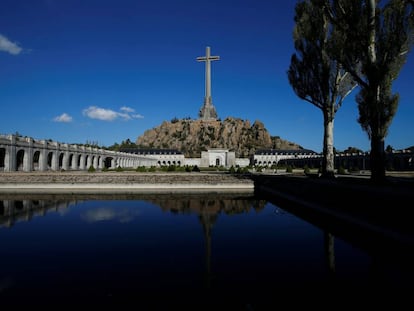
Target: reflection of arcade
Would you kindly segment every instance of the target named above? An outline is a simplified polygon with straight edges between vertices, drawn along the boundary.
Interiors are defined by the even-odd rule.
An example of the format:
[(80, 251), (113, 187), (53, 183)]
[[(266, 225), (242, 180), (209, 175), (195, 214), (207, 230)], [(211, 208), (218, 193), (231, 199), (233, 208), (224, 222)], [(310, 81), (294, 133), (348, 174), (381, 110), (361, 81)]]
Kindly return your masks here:
[(47, 212), (52, 211), (58, 211), (67, 209), (73, 202), (64, 200), (43, 200), (31, 199), (33, 200), (25, 199), (18, 200), (4, 199), (0, 199), (0, 227), (12, 227), (16, 222), (21, 221), (27, 221), (31, 220), (33, 216), (44, 216)]

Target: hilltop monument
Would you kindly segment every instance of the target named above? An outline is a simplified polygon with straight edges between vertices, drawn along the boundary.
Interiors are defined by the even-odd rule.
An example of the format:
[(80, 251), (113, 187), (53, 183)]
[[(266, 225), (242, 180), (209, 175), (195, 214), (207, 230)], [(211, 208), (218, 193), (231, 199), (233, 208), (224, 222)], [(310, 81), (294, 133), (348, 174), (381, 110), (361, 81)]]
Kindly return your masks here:
[(217, 113), (214, 106), (213, 106), (211, 94), (211, 61), (219, 60), (221, 58), (218, 56), (210, 56), (210, 48), (208, 45), (206, 48), (206, 55), (201, 57), (197, 57), (196, 60), (200, 62), (205, 62), (205, 96), (203, 105), (199, 112), (199, 116), (201, 120), (217, 120)]

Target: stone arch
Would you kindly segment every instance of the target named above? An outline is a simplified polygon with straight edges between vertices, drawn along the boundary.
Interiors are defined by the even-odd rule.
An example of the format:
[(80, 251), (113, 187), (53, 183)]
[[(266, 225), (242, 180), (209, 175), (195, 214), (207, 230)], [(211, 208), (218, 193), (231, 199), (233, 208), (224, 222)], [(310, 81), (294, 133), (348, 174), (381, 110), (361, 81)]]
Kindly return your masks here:
[(82, 155), (80, 154), (77, 155), (76, 164), (77, 168), (81, 169), (82, 159)]
[(83, 170), (88, 168), (87, 167), (87, 165), (88, 155), (84, 154), (81, 154), (79, 162), (79, 169)]
[(32, 166), (34, 171), (40, 170), (40, 168), (41, 152), (38, 150), (33, 153), (32, 164)]
[(54, 152), (49, 152), (47, 155), (47, 169), (49, 170), (53, 169), (53, 168)]
[(89, 168), (91, 164), (91, 156), (89, 155), (85, 155), (85, 158), (84, 169), (87, 169), (85, 170), (89, 169)]
[(99, 168), (99, 157), (97, 155), (93, 155), (95, 156), (92, 156), (92, 162), (91, 162), (94, 168), (97, 169)]
[(24, 161), (26, 154), (24, 150), (25, 149), (21, 149), (17, 151), (16, 156), (16, 171), (20, 171), (24, 170)]
[(6, 149), (4, 148), (0, 148), (0, 171), (4, 171), (5, 169), (6, 152)]
[(65, 153), (60, 153), (59, 156), (58, 164), (58, 168), (59, 170), (63, 168), (64, 154)]
[(103, 160), (104, 164), (104, 168), (111, 168), (112, 166), (113, 159), (112, 157), (108, 157)]
[(102, 167), (103, 169), (103, 157), (99, 155), (97, 157), (97, 162), (96, 160), (97, 166), (97, 168), (101, 169)]
[(74, 167), (75, 161), (74, 163), (75, 157), (73, 153), (71, 153), (70, 155), (69, 153), (68, 160), (68, 169), (74, 169)]

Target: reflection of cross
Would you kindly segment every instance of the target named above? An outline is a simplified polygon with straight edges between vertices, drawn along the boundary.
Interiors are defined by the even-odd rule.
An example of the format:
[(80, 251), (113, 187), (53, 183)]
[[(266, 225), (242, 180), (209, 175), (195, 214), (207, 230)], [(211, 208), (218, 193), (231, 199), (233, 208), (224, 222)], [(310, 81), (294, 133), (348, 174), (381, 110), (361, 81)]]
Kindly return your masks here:
[(218, 56), (211, 56), (210, 53), (210, 47), (206, 47), (206, 56), (202, 57), (197, 57), (196, 60), (201, 62), (202, 61), (206, 62), (205, 67), (205, 98), (204, 103), (208, 105), (212, 103), (211, 96), (211, 61), (218, 60), (221, 58)]

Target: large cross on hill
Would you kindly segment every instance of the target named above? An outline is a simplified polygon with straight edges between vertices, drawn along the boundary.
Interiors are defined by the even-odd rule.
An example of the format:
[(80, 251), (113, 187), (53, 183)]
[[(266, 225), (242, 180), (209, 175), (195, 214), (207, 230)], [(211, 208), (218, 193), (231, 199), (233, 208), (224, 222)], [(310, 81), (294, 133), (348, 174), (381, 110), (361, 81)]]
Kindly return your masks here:
[(217, 119), (217, 114), (214, 107), (212, 103), (211, 92), (211, 61), (219, 60), (221, 58), (218, 56), (210, 56), (210, 47), (206, 46), (206, 55), (201, 57), (197, 57), (196, 60), (200, 62), (205, 62), (205, 94), (204, 103), (199, 113), (199, 117), (204, 120), (208, 120)]

